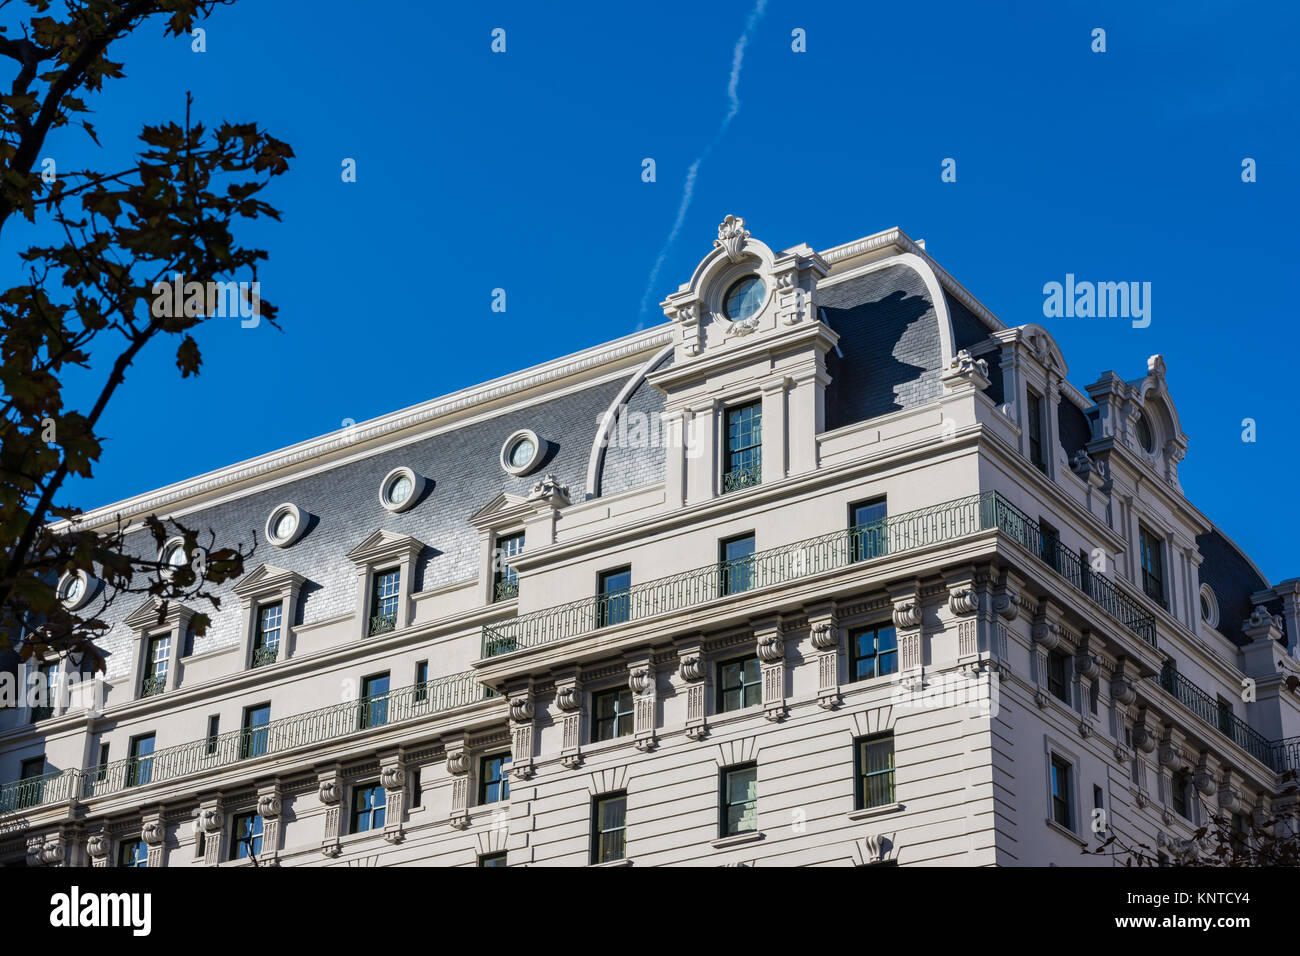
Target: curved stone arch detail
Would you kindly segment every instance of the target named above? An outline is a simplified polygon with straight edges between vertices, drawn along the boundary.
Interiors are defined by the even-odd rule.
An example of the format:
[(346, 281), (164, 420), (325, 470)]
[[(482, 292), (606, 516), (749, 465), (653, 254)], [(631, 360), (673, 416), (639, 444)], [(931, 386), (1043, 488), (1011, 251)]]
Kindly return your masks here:
[(606, 410), (595, 434), (587, 468), (586, 495), (588, 500), (601, 497), (600, 479), (602, 467), (609, 438), (617, 422), (620, 411), (652, 370), (673, 353), (675, 345), (669, 344), (658, 351), (632, 374)]
[(822, 280), (817, 284), (819, 289), (863, 276), (882, 269), (898, 265), (903, 265), (915, 272), (923, 282), (935, 313), (940, 339), (940, 369), (945, 368), (954, 357), (954, 335), (951, 318), (938, 276), (922, 257), (912, 252), (905, 252), (877, 261), (868, 263)]

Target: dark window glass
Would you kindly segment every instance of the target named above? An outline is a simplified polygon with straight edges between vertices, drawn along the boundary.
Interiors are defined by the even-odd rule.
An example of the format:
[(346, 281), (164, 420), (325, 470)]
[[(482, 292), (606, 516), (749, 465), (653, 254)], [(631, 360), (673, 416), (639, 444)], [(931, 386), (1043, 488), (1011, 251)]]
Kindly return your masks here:
[(387, 721), (389, 702), (389, 673), (384, 673), (363, 678), (361, 692), (362, 696), (359, 704), (358, 727), (363, 729), (385, 725)]
[(480, 855), (478, 862), (478, 866), (483, 868), (496, 867), (507, 867), (507, 852), (501, 852), (499, 853)]
[(484, 756), (480, 762), (479, 804), (487, 804), (505, 801), (509, 798), (509, 789), (508, 768), (511, 761), (511, 755), (506, 753)]
[(243, 720), (241, 743), (241, 759), (260, 756), (268, 752), (269, 728), (271, 705), (268, 703), (245, 708)]
[(146, 651), (141, 696), (146, 697), (164, 693), (170, 660), (170, 635), (160, 635), (149, 639)]
[(600, 573), (598, 581), (598, 603), (597, 626), (602, 627), (626, 622), (630, 616), (630, 568), (627, 567)]
[(592, 847), (591, 859), (592, 863), (601, 863), (623, 859), (626, 852), (626, 794), (621, 792), (593, 798)]
[(254, 667), (276, 662), (280, 640), (282, 605), (278, 603), (260, 608), (258, 612), (256, 633), (254, 639), (252, 663)]
[(1163, 580), (1163, 556), (1162, 543), (1158, 537), (1146, 529), (1140, 527), (1139, 532), (1143, 590), (1151, 598), (1164, 606), (1166, 598)]
[(229, 859), (234, 860), (245, 859), (260, 855), (262, 848), (264, 825), (263, 819), (257, 813), (247, 813), (235, 816), (232, 828), (232, 836)]
[(720, 588), (722, 596), (746, 591), (754, 586), (754, 563), (755, 539), (753, 533), (720, 541)]
[(854, 561), (866, 560), (887, 554), (887, 508), (886, 499), (882, 498), (851, 505), (850, 510), (851, 539), (850, 544), (851, 558)]
[(761, 401), (756, 401), (744, 405), (728, 409), (726, 413), (727, 429), (727, 450), (723, 478), (723, 493), (761, 484), (762, 450), (761, 446), (762, 416)]
[(45, 773), (45, 758), (41, 756), (22, 760), (20, 771), (21, 779), (16, 800), (17, 810), (37, 806), (44, 802), (45, 781), (41, 779)]
[(1040, 539), (1041, 557), (1047, 564), (1059, 573), (1061, 569), (1062, 562), (1059, 554), (1061, 546), (1058, 531), (1040, 517), (1039, 522), (1041, 535)]
[(1067, 680), (1067, 662), (1066, 655), (1057, 651), (1048, 652), (1047, 667), (1048, 689), (1051, 694), (1066, 703), (1070, 704)]
[(857, 772), (856, 805), (858, 809), (863, 809), (890, 805), (896, 802), (895, 791), (894, 734), (889, 733), (860, 739), (856, 743), (856, 762)]
[(1171, 784), (1171, 800), (1174, 811), (1186, 819), (1191, 819), (1190, 808), (1188, 797), (1188, 789), (1189, 779), (1187, 774), (1178, 772), (1172, 775)]
[(1094, 809), (1100, 810), (1104, 810), (1104, 794), (1101, 786), (1093, 785), (1094, 805)]
[(1030, 459), (1032, 464), (1046, 474), (1047, 466), (1044, 454), (1043, 427), (1043, 402), (1042, 397), (1032, 389), (1027, 389), (1027, 422)]
[(152, 757), (155, 747), (155, 737), (152, 733), (133, 738), (130, 742), (126, 777), (128, 786), (141, 785), (151, 782), (152, 770)]
[(52, 663), (37, 665), (36, 670), (37, 677), (35, 689), (36, 698), (33, 705), (30, 709), (30, 720), (34, 722), (46, 719), (52, 716), (54, 711), (54, 704), (57, 693), (58, 670), (56, 665)]
[(849, 679), (855, 681), (888, 675), (898, 672), (897, 632), (893, 625), (878, 625), (852, 633), (850, 639), (850, 656)]
[(1218, 727), (1221, 732), (1231, 737), (1233, 736), (1233, 727), (1234, 719), (1232, 703), (1222, 698), (1218, 698), (1217, 703), (1217, 707)]
[(143, 840), (130, 840), (119, 843), (118, 866), (128, 868), (147, 868), (148, 862), (148, 848)]
[(509, 559), (523, 551), (525, 535), (521, 533), (498, 537), (494, 562), (494, 576), (493, 601), (514, 599), (518, 594), (518, 580), (516, 572), (509, 565)]
[(428, 665), (427, 661), (421, 661), (416, 664), (414, 696), (415, 703), (422, 702), (427, 700), (428, 690), (427, 686), (428, 678)]
[(376, 784), (354, 787), (350, 827), (350, 833), (359, 833), (382, 828), (385, 822), (386, 794), (383, 786)]
[(210, 756), (217, 753), (220, 722), (219, 715), (211, 715), (208, 720), (208, 729), (207, 738), (205, 746), (205, 753)]
[(1141, 448), (1149, 453), (1154, 452), (1154, 438), (1149, 419), (1144, 411), (1138, 417), (1136, 428), (1137, 437)]
[(372, 586), (373, 590), (370, 628), (369, 633), (374, 636), (395, 629), (400, 587), (400, 568), (374, 573)]
[(720, 836), (724, 837), (757, 831), (757, 764), (746, 765), (724, 769), (721, 773), (721, 795)]
[(633, 732), (633, 696), (629, 687), (593, 694), (594, 723), (593, 728), (593, 740), (598, 741), (608, 740), (628, 735)]
[(1053, 821), (1068, 829), (1073, 829), (1073, 817), (1071, 781), (1071, 765), (1054, 754), (1051, 757), (1051, 784)]
[(718, 666), (719, 713), (732, 711), (761, 704), (761, 667), (757, 656), (723, 663)]

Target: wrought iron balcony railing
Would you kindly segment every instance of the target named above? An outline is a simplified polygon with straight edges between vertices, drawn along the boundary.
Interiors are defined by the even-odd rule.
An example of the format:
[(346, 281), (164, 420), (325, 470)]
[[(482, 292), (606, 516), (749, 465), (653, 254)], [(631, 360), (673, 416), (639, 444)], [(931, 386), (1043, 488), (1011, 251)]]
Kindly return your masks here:
[(518, 580), (513, 578), (508, 580), (501, 580), (496, 582), (494, 586), (494, 601), (505, 601), (517, 598), (518, 594)]
[(278, 644), (260, 647), (254, 649), (252, 657), (252, 667), (255, 668), (273, 664), (277, 661), (278, 655)]
[(618, 594), (575, 601), (483, 627), (482, 657), (488, 658), (589, 633), (612, 622), (634, 621), (699, 605), (739, 592), (766, 588), (875, 558), (950, 540), (996, 527), (1043, 559), (1053, 571), (1152, 646), (1156, 643), (1154, 617), (1143, 613), (1140, 605), (1049, 537), (1045, 546), (1043, 533), (1037, 524), (996, 492), (990, 491), (867, 523), (738, 559), (714, 564), (637, 585)]
[(166, 675), (147, 677), (142, 681), (141, 697), (145, 698), (162, 694), (165, 690), (166, 682)]
[(473, 672), (464, 672), (356, 701), (350, 701), (276, 720), (262, 726), (204, 738), (156, 751), (147, 757), (129, 758), (84, 769), (70, 769), (0, 786), (0, 816), (69, 799), (98, 797), (137, 787), (179, 779), (192, 774), (209, 772), (263, 755), (284, 753), (384, 726), (425, 717), (489, 699), (488, 689), (476, 682)]
[(1205, 722), (1219, 731), (1262, 763), (1279, 772), (1283, 770), (1275, 758), (1279, 745), (1286, 741), (1272, 742), (1228, 710), (1221, 707), (1216, 699), (1186, 678), (1167, 662), (1160, 672), (1158, 680), (1161, 687)]
[(396, 621), (396, 614), (376, 614), (370, 618), (368, 634), (374, 636), (389, 632), (394, 630)]
[(731, 470), (725, 473), (722, 480), (722, 493), (727, 493), (761, 484), (761, 475), (762, 469), (761, 458), (757, 458), (748, 464)]

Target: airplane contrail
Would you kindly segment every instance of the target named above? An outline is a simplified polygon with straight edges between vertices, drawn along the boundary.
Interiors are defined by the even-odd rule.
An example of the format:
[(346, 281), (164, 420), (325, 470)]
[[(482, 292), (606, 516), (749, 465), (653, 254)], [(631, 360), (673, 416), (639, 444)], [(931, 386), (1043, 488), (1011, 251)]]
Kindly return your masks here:
[(749, 40), (765, 12), (767, 0), (758, 0), (746, 19), (745, 28), (734, 46), (732, 65), (727, 88), (727, 94), (729, 107), (715, 135), (702, 152), (689, 166), (685, 179), (682, 198), (673, 225), (650, 273), (640, 306), (640, 314), (645, 315), (654, 286), (667, 255), (677, 238), (692, 199), (696, 180), (700, 166), (721, 140), (740, 108), (737, 90), (746, 47)]

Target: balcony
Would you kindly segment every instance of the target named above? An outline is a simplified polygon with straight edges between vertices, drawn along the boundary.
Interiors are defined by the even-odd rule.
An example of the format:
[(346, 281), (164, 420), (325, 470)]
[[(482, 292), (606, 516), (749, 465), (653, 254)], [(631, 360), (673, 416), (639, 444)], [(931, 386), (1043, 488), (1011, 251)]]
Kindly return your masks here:
[(1287, 741), (1271, 742), (1229, 711), (1221, 709), (1217, 700), (1178, 672), (1167, 662), (1160, 672), (1158, 680), (1160, 686), (1207, 724), (1213, 727), (1262, 763), (1279, 772), (1281, 768), (1277, 758), (1284, 752)]
[[(887, 555), (893, 555), (997, 528), (1043, 559), (1043, 535), (1038, 526), (996, 492), (989, 491), (749, 555), (734, 562), (721, 562), (641, 584), (613, 595), (575, 601), (482, 627), (482, 655), (484, 659), (588, 634), (610, 620), (637, 621), (710, 603), (740, 591), (762, 590)], [(1081, 566), (1079, 559), (1055, 545), (1045, 564), (1154, 648), (1156, 642), (1154, 617), (1142, 614), (1140, 606), (1106, 579)], [(617, 600), (617, 612), (607, 605)]]
[(369, 623), (368, 636), (377, 636), (394, 630), (396, 622), (396, 613), (390, 614), (377, 614), (372, 616)]
[(729, 471), (724, 474), (722, 480), (722, 490), (724, 494), (761, 484), (761, 475), (762, 471), (761, 458), (756, 458), (748, 464)]
[(147, 677), (142, 681), (141, 698), (145, 698), (159, 695), (164, 693), (166, 685), (166, 675), (155, 676)]
[(74, 798), (87, 799), (221, 769), (255, 757), (288, 752), (381, 727), (423, 718), (486, 700), (493, 696), (475, 680), (472, 672), (465, 672), (357, 701), (351, 701), (273, 721), (262, 726), (211, 736), (157, 751), (145, 758), (129, 758), (93, 767), (61, 771), (0, 786), (0, 815)]
[(271, 645), (259, 647), (254, 649), (252, 657), (252, 667), (257, 668), (273, 664), (277, 661), (278, 655), (278, 645)]

